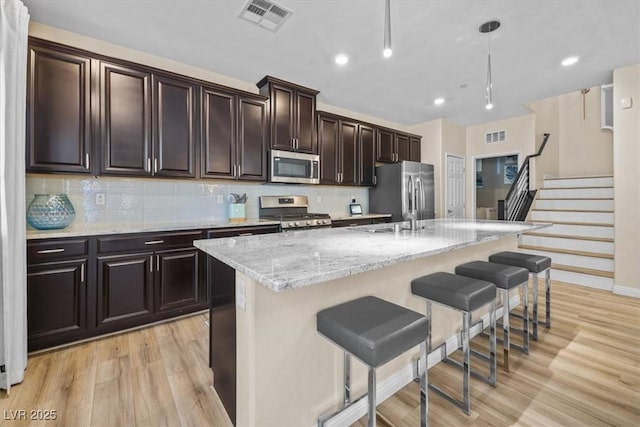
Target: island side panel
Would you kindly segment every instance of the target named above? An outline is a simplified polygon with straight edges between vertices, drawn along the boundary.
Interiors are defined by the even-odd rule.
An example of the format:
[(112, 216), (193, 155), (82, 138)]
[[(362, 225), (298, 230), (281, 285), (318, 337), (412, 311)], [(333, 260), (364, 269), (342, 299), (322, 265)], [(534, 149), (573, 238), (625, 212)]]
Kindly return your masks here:
[[(324, 308), (366, 295), (374, 295), (422, 313), (425, 311), (425, 301), (410, 294), (410, 283), (412, 279), (437, 271), (453, 272), (456, 265), (473, 260), (486, 260), (489, 255), (499, 251), (518, 249), (515, 236), (396, 265), (314, 285), (278, 293), (272, 291), (240, 273), (236, 272), (236, 280), (244, 282), (246, 290), (246, 310), (238, 309), (236, 313), (237, 329), (237, 426), (315, 426), (319, 414), (336, 407), (342, 399), (342, 351), (316, 332), (316, 313)], [(461, 325), (460, 313), (434, 305), (433, 322), (433, 345), (457, 333)], [(378, 369), (378, 380), (381, 381), (408, 364), (419, 352), (418, 347)], [(364, 366), (357, 360), (352, 363), (352, 396), (358, 396), (366, 390), (367, 375)]]

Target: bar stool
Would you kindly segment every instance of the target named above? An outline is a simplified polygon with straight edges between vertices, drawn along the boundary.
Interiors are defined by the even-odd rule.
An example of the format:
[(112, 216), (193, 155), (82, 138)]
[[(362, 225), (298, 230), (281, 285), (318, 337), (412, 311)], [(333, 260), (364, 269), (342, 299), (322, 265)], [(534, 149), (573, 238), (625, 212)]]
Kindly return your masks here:
[[(456, 274), (488, 281), (493, 283), (502, 290), (503, 324), (503, 342), (504, 367), (505, 371), (509, 372), (509, 351), (512, 346), (520, 349), (523, 353), (528, 354), (529, 348), (528, 305), (528, 278), (529, 274), (527, 270), (522, 268), (499, 264), (482, 261), (474, 261), (457, 266), (455, 269)], [(523, 346), (518, 346), (510, 342), (510, 335), (509, 314), (511, 309), (510, 306), (509, 291), (521, 285), (523, 289), (523, 326), (522, 330), (523, 340)]]
[[(426, 343), (428, 330), (427, 319), (418, 313), (400, 306), (372, 296), (367, 296), (324, 309), (317, 313), (317, 331), (338, 346), (344, 350), (344, 405), (340, 412), (352, 404), (350, 394), (350, 355), (354, 356), (368, 366), (368, 426), (375, 427), (376, 423), (376, 368), (384, 364), (415, 346), (420, 344), (420, 362), (424, 368), (418, 370), (420, 378), (421, 426), (426, 426), (428, 409), (427, 398), (427, 358)], [(318, 426), (323, 426), (328, 417), (319, 417)]]
[[(469, 387), (470, 373), (495, 387), (496, 383), (496, 339), (495, 334), (496, 318), (495, 313), (496, 287), (493, 283), (444, 272), (438, 272), (415, 279), (411, 283), (411, 289), (413, 294), (426, 299), (426, 315), (429, 330), (427, 336), (427, 351), (432, 352), (431, 333), (431, 317), (432, 303), (436, 303), (463, 313), (463, 326), (461, 332), (461, 346), (463, 353), (463, 364), (447, 357), (446, 341), (437, 348), (444, 348), (445, 354), (444, 360), (463, 368), (463, 400), (461, 401), (451, 396), (433, 384), (428, 385), (437, 393), (455, 405), (459, 407), (468, 415), (470, 414), (470, 392)], [(488, 361), (490, 373), (488, 378), (470, 369), (470, 348), (469, 344), (471, 323), (472, 312), (489, 304), (490, 322), (490, 353), (489, 357), (474, 352), (474, 355), (479, 355)], [(475, 323), (482, 323), (481, 319)]]
[(533, 327), (532, 338), (538, 341), (538, 274), (545, 272), (545, 303), (546, 309), (545, 326), (548, 330), (551, 326), (551, 315), (550, 302), (551, 298), (550, 287), (550, 268), (553, 260), (549, 257), (517, 252), (506, 251), (494, 254), (489, 257), (490, 262), (525, 268), (532, 274), (533, 284), (533, 303), (532, 312)]

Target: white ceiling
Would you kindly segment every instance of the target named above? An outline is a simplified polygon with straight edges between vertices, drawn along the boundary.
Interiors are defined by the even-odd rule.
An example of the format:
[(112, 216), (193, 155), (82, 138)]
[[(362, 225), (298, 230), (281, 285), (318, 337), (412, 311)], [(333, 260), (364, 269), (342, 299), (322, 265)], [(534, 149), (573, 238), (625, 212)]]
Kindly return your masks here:
[[(640, 62), (640, 1), (636, 0), (391, 0), (393, 57), (383, 59), (384, 0), (276, 0), (294, 13), (276, 34), (237, 18), (246, 0), (84, 0), (23, 0), (35, 21), (192, 65), (250, 82), (257, 82), (267, 74), (319, 90), (319, 102), (408, 125), (443, 117), (465, 126), (521, 115), (527, 111), (523, 105), (532, 101), (610, 82), (615, 68)], [(495, 108), (491, 111), (484, 110), (488, 41), (488, 36), (477, 31), (482, 22), (498, 19), (502, 24), (491, 39), (494, 98)], [(332, 59), (339, 52), (347, 53), (351, 59), (345, 67), (338, 67)], [(561, 67), (560, 61), (570, 55), (580, 56), (580, 63), (568, 68)], [(448, 101), (442, 106), (432, 105), (435, 97), (444, 97)]]

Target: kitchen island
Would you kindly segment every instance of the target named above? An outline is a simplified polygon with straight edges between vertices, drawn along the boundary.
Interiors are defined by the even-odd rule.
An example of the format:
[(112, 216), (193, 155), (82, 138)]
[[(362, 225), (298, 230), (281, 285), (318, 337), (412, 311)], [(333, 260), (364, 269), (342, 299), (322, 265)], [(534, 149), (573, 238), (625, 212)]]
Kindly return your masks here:
[[(319, 415), (335, 408), (342, 400), (342, 351), (316, 332), (316, 313), (322, 309), (365, 295), (373, 295), (423, 313), (424, 301), (410, 294), (411, 279), (437, 271), (453, 271), (456, 265), (475, 259), (484, 260), (494, 252), (517, 249), (517, 234), (543, 227), (536, 224), (487, 221), (439, 219), (418, 222), (418, 230), (394, 230), (393, 223), (335, 229), (310, 230), (259, 236), (196, 241), (193, 245), (236, 270), (236, 351), (235, 400), (232, 406), (225, 404), (228, 410), (236, 406), (235, 423), (241, 426), (315, 426)], [(418, 349), (379, 368), (379, 401), (410, 382), (412, 377), (411, 362)], [(456, 337), (462, 322), (457, 312), (434, 306), (433, 321), (433, 344)], [(355, 362), (352, 368), (352, 392), (356, 396), (366, 389), (366, 369)]]

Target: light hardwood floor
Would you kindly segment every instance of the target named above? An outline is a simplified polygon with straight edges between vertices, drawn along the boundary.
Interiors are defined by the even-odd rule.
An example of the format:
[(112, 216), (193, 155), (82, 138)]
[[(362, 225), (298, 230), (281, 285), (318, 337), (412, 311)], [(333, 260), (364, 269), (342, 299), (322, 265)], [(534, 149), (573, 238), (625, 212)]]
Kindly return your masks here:
[[(513, 351), (511, 359), (511, 372), (506, 373), (499, 367), (497, 389), (472, 379), (472, 412), (469, 417), (433, 393), (429, 394), (430, 426), (606, 426), (640, 426), (640, 300), (591, 289), (553, 282), (553, 324), (551, 330), (541, 329), (539, 342), (532, 341), (530, 356)], [(43, 425), (41, 421), (10, 421), (11, 410), (57, 410), (57, 420), (47, 425), (86, 426), (224, 426), (231, 425), (213, 388), (211, 372), (208, 367), (208, 328), (205, 323), (207, 316), (202, 314), (181, 320), (30, 357), (24, 383), (12, 388), (11, 396), (0, 395), (0, 426)], [(380, 425), (419, 426), (418, 387), (414, 382), (378, 407)], [(430, 379), (456, 392), (460, 389), (460, 371), (440, 363), (430, 371)], [(484, 346), (486, 339), (477, 336), (473, 345)], [(365, 425), (365, 417), (357, 423)], [(482, 365), (472, 360), (478, 368)]]

